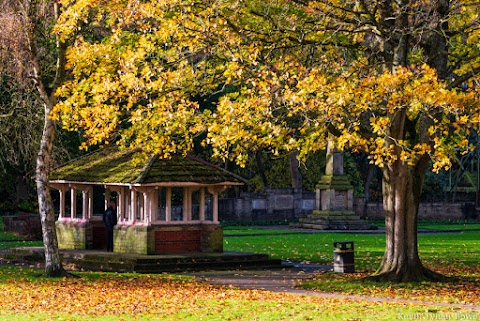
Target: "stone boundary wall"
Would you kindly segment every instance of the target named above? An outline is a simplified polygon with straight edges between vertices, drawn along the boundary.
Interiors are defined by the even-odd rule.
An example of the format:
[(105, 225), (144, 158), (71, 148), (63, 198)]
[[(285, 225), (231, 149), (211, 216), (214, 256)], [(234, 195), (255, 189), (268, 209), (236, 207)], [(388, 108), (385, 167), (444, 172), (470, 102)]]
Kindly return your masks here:
[[(479, 216), (473, 203), (457, 203), (429, 202), (425, 202), (420, 204), (418, 216), (419, 219), (450, 220), (477, 219)], [(364, 198), (355, 198), (354, 207), (355, 212), (363, 218), (376, 219), (383, 219), (384, 217), (383, 204), (378, 202), (374, 203), (368, 203), (366, 208)]]
[(239, 198), (219, 198), (219, 221), (292, 221), (301, 217), (305, 217), (312, 212), (315, 207), (315, 193), (304, 193), (300, 190), (290, 189), (270, 189), (265, 193), (245, 193)]
[[(265, 222), (294, 221), (307, 216), (315, 209), (315, 193), (289, 189), (272, 189), (264, 193), (246, 193), (238, 198), (219, 198), (219, 218), (221, 222), (249, 222), (260, 221)], [(440, 202), (425, 202), (420, 205), (419, 212), (419, 219), (451, 220), (480, 219), (480, 211), (475, 209), (475, 205), (471, 202), (444, 203)], [(42, 239), (40, 219), (38, 214), (22, 213), (18, 215), (2, 216), (5, 231), (21, 234), (33, 239)], [(364, 197), (354, 197), (354, 210), (361, 218), (380, 219), (384, 218), (382, 203), (370, 203), (365, 207)]]
[[(244, 193), (238, 198), (219, 198), (219, 220), (225, 222), (274, 221), (293, 221), (308, 216), (315, 208), (315, 193), (307, 192), (291, 189), (270, 189), (263, 193)], [(465, 202), (450, 203), (436, 202), (425, 202), (420, 205), (419, 212), (419, 219), (453, 220), (476, 219), (480, 216), (473, 203)], [(382, 203), (377, 202), (368, 204), (365, 208), (365, 202), (363, 197), (354, 197), (354, 209), (356, 214), (363, 218), (376, 219), (384, 219), (383, 207)]]
[(36, 240), (42, 240), (42, 229), (39, 214), (31, 214), (22, 212), (16, 215), (12, 215), (2, 216), (4, 226), (4, 230), (7, 232), (17, 233), (29, 239)]

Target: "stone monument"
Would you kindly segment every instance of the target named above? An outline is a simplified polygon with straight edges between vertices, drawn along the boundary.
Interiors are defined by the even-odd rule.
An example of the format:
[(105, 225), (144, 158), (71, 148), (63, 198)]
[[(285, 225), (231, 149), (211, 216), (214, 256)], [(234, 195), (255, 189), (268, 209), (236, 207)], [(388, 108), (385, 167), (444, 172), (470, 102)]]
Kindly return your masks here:
[(375, 227), (371, 226), (361, 219), (359, 215), (356, 215), (353, 209), (353, 188), (348, 178), (344, 173), (343, 154), (334, 148), (333, 143), (329, 142), (327, 148), (325, 175), (321, 177), (320, 181), (316, 187), (316, 208), (310, 215), (305, 218), (301, 218), (295, 226), (303, 228), (334, 230), (363, 230), (374, 229)]

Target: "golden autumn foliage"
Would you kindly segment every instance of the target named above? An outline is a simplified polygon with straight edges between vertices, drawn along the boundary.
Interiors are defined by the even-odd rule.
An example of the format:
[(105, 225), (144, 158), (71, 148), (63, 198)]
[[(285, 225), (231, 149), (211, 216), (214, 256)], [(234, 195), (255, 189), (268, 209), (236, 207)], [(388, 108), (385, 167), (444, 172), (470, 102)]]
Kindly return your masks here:
[(478, 90), (480, 78), (480, 7), (475, 0), (403, 1), (299, 1), (295, 0), (153, 1), (110, 0), (99, 2), (90, 0), (64, 1), (64, 11), (55, 29), (61, 39), (73, 41), (68, 53), (69, 80), (56, 92), (60, 99), (51, 116), (67, 129), (82, 131), (87, 139), (85, 146), (113, 141), (125, 148), (140, 147), (147, 153), (157, 153), (167, 157), (174, 153), (188, 153), (197, 144), (211, 147), (215, 157), (232, 160), (244, 166), (250, 153), (263, 150), (275, 153), (296, 151), (301, 159), (311, 153), (325, 148), (329, 139), (339, 148), (368, 153), (371, 162), (382, 169), (387, 248), (379, 274), (394, 275), (398, 281), (426, 279), (429, 272), (422, 268), (417, 249), (417, 212), (425, 174), (432, 162), (434, 171), (450, 167), (453, 156), (473, 150), (471, 138), (480, 130), (480, 96)]
[[(334, 129), (338, 147), (364, 151), (371, 155), (372, 162), (380, 166), (398, 160), (414, 165), (421, 155), (429, 155), (434, 162), (434, 170), (450, 166), (450, 159), (458, 150), (467, 151), (470, 147), (466, 139), (471, 129), (479, 128), (479, 100), (477, 90), (471, 86), (466, 92), (450, 87), (449, 81), (438, 79), (434, 69), (415, 56), (411, 58), (413, 64), (391, 71), (369, 67), (370, 61), (341, 47), (348, 44), (366, 48), (368, 44), (358, 31), (352, 39), (345, 38), (358, 27), (353, 24), (343, 33), (330, 31), (329, 26), (335, 15), (314, 18), (335, 4), (316, 3), (306, 7), (291, 1), (269, 1), (263, 4), (253, 1), (208, 1), (197, 3), (177, 0), (148, 2), (118, 1), (99, 2), (93, 1), (66, 2), (66, 9), (55, 30), (65, 40), (77, 35), (68, 55), (72, 78), (57, 93), (62, 98), (53, 115), (67, 128), (83, 130), (87, 140), (86, 145), (108, 142), (119, 133), (124, 147), (142, 146), (147, 152), (158, 152), (167, 156), (177, 152), (189, 152), (197, 135), (208, 133), (203, 143), (213, 146), (215, 156), (234, 159), (243, 165), (250, 151), (266, 147), (276, 154), (280, 150), (300, 150), (300, 156), (325, 148), (326, 136)], [(454, 49), (472, 57), (468, 65), (458, 66), (456, 73), (467, 73), (479, 67), (478, 26), (474, 24), (476, 10), (459, 11), (451, 15), (452, 24), (461, 27), (471, 26), (472, 30)], [(404, 112), (415, 130), (425, 130), (424, 138), (409, 132), (401, 138), (388, 139), (392, 116)], [(223, 95), (213, 107), (201, 107), (201, 98), (217, 92)], [(420, 128), (419, 121), (426, 117), (433, 121), (424, 129)], [(420, 48), (415, 48), (415, 55), (419, 55)]]

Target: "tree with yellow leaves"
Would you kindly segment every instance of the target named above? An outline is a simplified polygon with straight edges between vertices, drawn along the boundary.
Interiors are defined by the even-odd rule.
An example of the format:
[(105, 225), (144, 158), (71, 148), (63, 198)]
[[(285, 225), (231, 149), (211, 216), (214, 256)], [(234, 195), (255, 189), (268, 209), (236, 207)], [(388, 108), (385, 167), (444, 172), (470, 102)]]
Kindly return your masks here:
[[(26, 105), (30, 107), (29, 114), (34, 120), (42, 119), (42, 129), (38, 136), (40, 141), (35, 144), (38, 150), (35, 160), (35, 177), (45, 256), (45, 275), (55, 277), (67, 275), (62, 265), (58, 248), (55, 226), (55, 214), (49, 186), (49, 174), (53, 164), (53, 146), (55, 134), (55, 123), (49, 116), (56, 102), (55, 92), (65, 78), (66, 44), (50, 33), (60, 10), (59, 3), (41, 0), (1, 0), (0, 5), (0, 23), (2, 27), (0, 31), (0, 54), (4, 53), (5, 60), (1, 58), (0, 72), (15, 78), (17, 82), (26, 88), (32, 88), (37, 92), (36, 98), (31, 90), (28, 96), (24, 95), (23, 99), (32, 99)], [(24, 149), (28, 140), (24, 138)], [(23, 135), (28, 135), (25, 127)], [(4, 148), (8, 148), (7, 143)]]
[[(417, 215), (423, 180), (431, 162), (434, 170), (449, 167), (451, 158), (457, 153), (469, 151), (468, 134), (478, 129), (480, 102), (476, 89), (480, 68), (480, 7), (473, 1), (372, 1), (302, 0), (146, 1), (110, 0), (99, 3), (92, 0), (71, 1), (55, 30), (62, 40), (77, 35), (74, 46), (68, 51), (68, 65), (73, 77), (56, 92), (61, 98), (54, 111), (55, 119), (61, 120), (65, 128), (84, 131), (88, 144), (107, 143), (114, 138), (123, 147), (142, 147), (146, 153), (158, 153), (166, 157), (174, 153), (190, 151), (199, 134), (206, 134), (203, 144), (212, 146), (215, 156), (245, 164), (250, 152), (260, 150), (298, 152), (300, 159), (312, 152), (325, 148), (329, 139), (340, 149), (346, 148), (367, 153), (371, 161), (382, 169), (387, 244), (384, 258), (375, 278), (402, 281), (414, 281), (436, 278), (436, 274), (423, 267), (418, 254), (417, 237)], [(198, 97), (222, 93), (214, 108), (203, 110), (199, 107)]]

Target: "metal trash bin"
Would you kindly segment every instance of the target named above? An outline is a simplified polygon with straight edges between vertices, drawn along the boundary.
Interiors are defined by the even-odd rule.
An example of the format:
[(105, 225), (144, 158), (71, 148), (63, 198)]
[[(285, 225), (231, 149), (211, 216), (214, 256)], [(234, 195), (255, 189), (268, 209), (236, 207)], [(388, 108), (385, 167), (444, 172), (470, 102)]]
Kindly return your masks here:
[(354, 241), (335, 241), (334, 244), (334, 272), (343, 273), (355, 273), (354, 262)]

